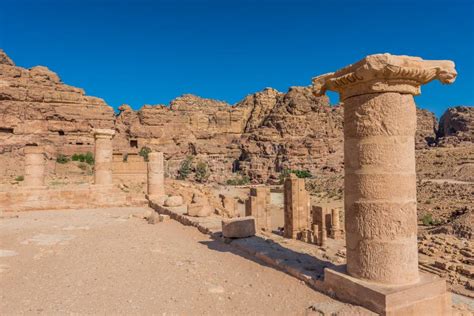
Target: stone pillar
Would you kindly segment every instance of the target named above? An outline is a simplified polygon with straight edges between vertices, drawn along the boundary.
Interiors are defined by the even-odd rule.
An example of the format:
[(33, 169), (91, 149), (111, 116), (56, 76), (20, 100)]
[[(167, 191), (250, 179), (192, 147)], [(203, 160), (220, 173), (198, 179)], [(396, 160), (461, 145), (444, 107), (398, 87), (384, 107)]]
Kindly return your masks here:
[(112, 138), (115, 133), (115, 130), (101, 129), (94, 129), (95, 145), (95, 153), (94, 157), (95, 161), (94, 170), (94, 178), (95, 184), (102, 185), (112, 185), (112, 157), (113, 153)]
[(312, 205), (312, 224), (315, 236), (315, 243), (320, 246), (324, 246), (326, 243), (328, 233), (328, 229), (330, 229), (331, 221), (328, 207), (324, 207), (317, 205)]
[(25, 167), (24, 186), (31, 187), (40, 187), (44, 186), (45, 169), (44, 148), (41, 146), (27, 146), (24, 148), (25, 160)]
[(343, 231), (340, 227), (340, 218), (339, 209), (336, 208), (331, 210), (331, 227), (330, 232), (331, 238), (336, 239), (342, 239), (343, 237)]
[(251, 188), (250, 193), (249, 199), (245, 202), (245, 212), (246, 216), (253, 216), (255, 219), (256, 226), (258, 230), (271, 231), (271, 211), (268, 206), (270, 203), (270, 188), (258, 187), (256, 188)]
[(309, 195), (305, 188), (305, 183), (304, 179), (299, 179), (295, 174), (291, 174), (285, 179), (284, 186), (284, 237), (289, 238), (298, 239), (302, 231), (310, 229), (309, 222)]
[(149, 197), (160, 197), (165, 196), (164, 177), (164, 157), (162, 152), (153, 152), (148, 155), (147, 171), (148, 169), (147, 176), (148, 183), (147, 188), (147, 192)]
[(313, 87), (316, 95), (320, 95), (327, 90), (338, 91), (344, 106), (345, 223), (347, 250), (347, 273), (355, 279), (390, 286), (412, 285), (420, 281), (418, 270), (416, 194), (415, 153), (414, 139), (416, 128), (416, 106), (412, 96), (420, 94), (420, 86), (435, 79), (439, 79), (443, 83), (452, 83), (456, 76), (453, 63), (449, 61), (425, 61), (417, 57), (395, 56), (388, 54), (370, 55), (359, 62), (332, 73), (313, 78)]

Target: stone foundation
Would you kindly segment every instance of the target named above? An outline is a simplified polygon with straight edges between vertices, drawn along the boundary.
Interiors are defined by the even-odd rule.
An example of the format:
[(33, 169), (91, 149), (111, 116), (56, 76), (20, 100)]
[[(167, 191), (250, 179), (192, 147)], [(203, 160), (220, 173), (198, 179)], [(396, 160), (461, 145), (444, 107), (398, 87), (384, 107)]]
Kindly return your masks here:
[(135, 205), (137, 203), (126, 196), (124, 193), (110, 186), (91, 185), (91, 186), (57, 189), (48, 189), (40, 188), (36, 189), (28, 188), (11, 191), (0, 192), (0, 210), (7, 211), (27, 211), (40, 210), (63, 209), (92, 208)]
[(324, 276), (324, 285), (329, 293), (334, 293), (337, 298), (346, 302), (360, 305), (369, 309), (381, 315), (394, 316), (440, 315), (451, 315), (451, 295), (446, 289), (446, 281), (431, 275), (422, 273), (418, 282), (407, 286), (391, 287), (382, 286), (352, 277), (344, 271), (338, 271), (326, 268)]

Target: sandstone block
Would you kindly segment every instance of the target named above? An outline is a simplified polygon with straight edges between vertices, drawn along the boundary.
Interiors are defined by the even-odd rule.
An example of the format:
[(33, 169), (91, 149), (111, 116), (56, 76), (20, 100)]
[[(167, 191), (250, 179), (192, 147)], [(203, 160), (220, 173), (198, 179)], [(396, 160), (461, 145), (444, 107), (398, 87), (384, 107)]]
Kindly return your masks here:
[(254, 236), (256, 232), (255, 225), (255, 219), (249, 216), (247, 217), (237, 218), (231, 219), (227, 219), (222, 221), (222, 232), (224, 237), (229, 238), (244, 238)]
[(173, 207), (181, 206), (183, 203), (183, 198), (180, 196), (169, 196), (164, 202), (164, 206)]
[(188, 208), (187, 215), (195, 217), (206, 217), (211, 215), (212, 214), (214, 209), (208, 204), (206, 203), (200, 204), (202, 203), (193, 203), (188, 205)]

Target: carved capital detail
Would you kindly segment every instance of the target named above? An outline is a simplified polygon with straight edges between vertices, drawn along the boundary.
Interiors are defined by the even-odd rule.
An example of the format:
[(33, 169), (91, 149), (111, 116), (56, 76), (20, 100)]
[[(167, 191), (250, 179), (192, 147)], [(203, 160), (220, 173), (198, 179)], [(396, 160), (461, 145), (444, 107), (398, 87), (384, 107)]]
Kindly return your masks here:
[(418, 57), (391, 55), (387, 54), (377, 54), (368, 56), (356, 63), (343, 68), (333, 73), (329, 73), (313, 78), (313, 90), (315, 95), (320, 96), (324, 94), (327, 90), (339, 92), (342, 100), (352, 96), (371, 93), (393, 92), (406, 93), (414, 95), (420, 94), (420, 86), (436, 79), (445, 84), (450, 84), (454, 82), (457, 75), (454, 62), (447, 60), (424, 60)]

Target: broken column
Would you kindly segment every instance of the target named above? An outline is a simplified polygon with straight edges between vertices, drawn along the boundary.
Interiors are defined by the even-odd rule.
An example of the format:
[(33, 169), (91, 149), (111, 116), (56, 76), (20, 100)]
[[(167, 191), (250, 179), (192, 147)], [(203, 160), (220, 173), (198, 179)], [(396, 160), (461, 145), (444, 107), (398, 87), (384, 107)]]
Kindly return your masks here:
[(94, 168), (94, 178), (95, 184), (104, 185), (112, 185), (112, 154), (113, 156), (112, 138), (115, 133), (115, 130), (103, 129), (94, 129), (95, 145), (95, 153), (94, 157), (95, 161)]
[(25, 168), (24, 185), (28, 187), (40, 187), (44, 186), (45, 169), (45, 165), (44, 148), (41, 146), (27, 146), (24, 148), (25, 160)]
[(165, 196), (164, 177), (164, 157), (162, 152), (153, 152), (148, 154), (147, 173), (147, 192), (149, 197), (157, 197), (157, 198)]
[(385, 54), (370, 55), (358, 62), (333, 73), (323, 75), (312, 79), (315, 95), (321, 95), (327, 90), (339, 92), (344, 108), (345, 223), (347, 250), (347, 264), (346, 271), (325, 270), (325, 283), (338, 297), (364, 306), (378, 313), (387, 314), (442, 314), (449, 311), (449, 296), (444, 282), (418, 273), (416, 191), (414, 139), (416, 126), (416, 106), (412, 96), (420, 94), (420, 86), (436, 79), (444, 83), (452, 83), (457, 75), (452, 61), (425, 61), (420, 58)]
[(256, 227), (258, 230), (271, 231), (271, 211), (268, 206), (270, 203), (270, 189), (263, 187), (250, 188), (250, 195), (248, 200), (246, 200), (245, 207), (245, 216), (253, 216), (255, 219)]
[(314, 243), (320, 246), (324, 246), (326, 243), (328, 233), (328, 229), (330, 229), (331, 225), (331, 217), (330, 210), (326, 207), (321, 206), (317, 205), (312, 205), (312, 224), (314, 237), (313, 238)]
[(304, 231), (309, 229), (309, 205), (310, 207), (309, 195), (305, 188), (305, 183), (304, 179), (299, 179), (295, 174), (291, 173), (285, 180), (284, 185), (284, 237), (289, 238), (298, 239), (302, 238), (301, 233)]
[(343, 230), (341, 229), (340, 222), (340, 211), (338, 208), (335, 208), (331, 209), (331, 223), (330, 234), (331, 238), (336, 239), (343, 239)]

